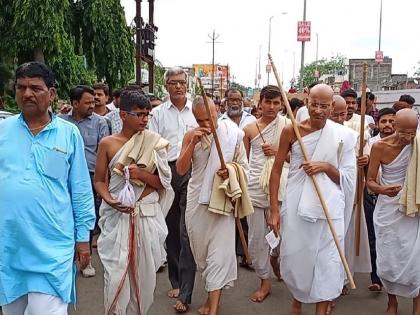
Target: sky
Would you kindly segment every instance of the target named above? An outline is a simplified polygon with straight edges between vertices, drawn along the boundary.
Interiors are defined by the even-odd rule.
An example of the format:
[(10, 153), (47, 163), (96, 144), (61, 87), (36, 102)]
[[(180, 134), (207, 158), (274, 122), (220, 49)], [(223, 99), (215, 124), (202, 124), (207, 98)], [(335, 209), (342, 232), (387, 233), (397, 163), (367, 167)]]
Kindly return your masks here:
[[(301, 58), (301, 44), (296, 38), (298, 21), (303, 19), (303, 0), (211, 0), (156, 0), (154, 22), (158, 28), (155, 52), (155, 56), (165, 67), (176, 66), (192, 66), (192, 64), (212, 63), (212, 46), (208, 35), (215, 31), (219, 43), (215, 45), (215, 63), (229, 64), (234, 81), (254, 88), (256, 73), (261, 59), (261, 87), (267, 83), (266, 71), (269, 33), (269, 20), (271, 16), (271, 53), (285, 85), (288, 86), (293, 75), (298, 76)], [(337, 54), (341, 54), (348, 58), (373, 58), (379, 45), (379, 24), (380, 0), (307, 0), (306, 20), (311, 21), (312, 33), (311, 41), (305, 44), (305, 64), (316, 60), (316, 34), (318, 34), (318, 58), (329, 58)], [(420, 27), (418, 27), (419, 0), (383, 0), (381, 49), (385, 55), (393, 59), (393, 73), (404, 73), (413, 74), (420, 60)], [(127, 24), (131, 23), (135, 15), (135, 0), (120, 0), (126, 11)], [(142, 18), (148, 22), (148, 1), (142, 0)], [(271, 73), (270, 82), (275, 82)]]

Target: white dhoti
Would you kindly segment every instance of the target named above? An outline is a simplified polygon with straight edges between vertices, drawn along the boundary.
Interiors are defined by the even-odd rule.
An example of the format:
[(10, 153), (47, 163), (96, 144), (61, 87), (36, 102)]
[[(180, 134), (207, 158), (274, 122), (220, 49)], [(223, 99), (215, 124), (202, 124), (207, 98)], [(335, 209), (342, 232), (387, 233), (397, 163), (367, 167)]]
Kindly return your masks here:
[(270, 263), (270, 248), (265, 238), (265, 236), (269, 231), (267, 223), (267, 208), (259, 208), (254, 206), (254, 212), (251, 216), (247, 217), (248, 225), (248, 246), (249, 254), (251, 258), (252, 264), (258, 278), (263, 279), (269, 279), (273, 277), (272, 269)]
[[(291, 153), (291, 158), (286, 196), (281, 212), (281, 226), (282, 240), (280, 250), (281, 275), (294, 298), (303, 303), (314, 303), (333, 300), (338, 297), (341, 293), (345, 277), (344, 269), (318, 197), (311, 181), (301, 167), (303, 156), (299, 145), (296, 141), (292, 146)], [(327, 121), (324, 129), (312, 133), (302, 138), (312, 161), (325, 161), (336, 167), (340, 173), (340, 185), (335, 184), (325, 174), (321, 173), (315, 176), (319, 183), (340, 243), (343, 248), (345, 230), (344, 215), (352, 210), (356, 172), (356, 164), (354, 150), (356, 140), (353, 134), (334, 123)]]
[[(200, 272), (205, 284), (205, 288), (207, 292), (218, 290), (233, 285), (233, 281), (237, 279), (237, 263), (235, 249), (235, 219), (233, 215), (226, 215), (213, 213), (208, 210), (208, 204), (202, 204), (201, 199), (209, 202), (210, 194), (202, 194), (203, 186), (211, 188), (212, 178), (207, 178), (209, 173), (206, 167), (211, 167), (214, 171), (212, 176), (214, 177), (215, 171), (221, 167), (217, 160), (217, 154), (214, 159), (209, 159), (211, 148), (202, 149), (202, 143), (198, 143), (193, 152), (191, 178), (188, 185), (188, 190), (186, 210), (185, 215), (186, 226), (190, 242), (191, 250), (197, 265), (197, 270)], [(243, 134), (234, 123), (225, 120), (219, 123), (218, 133), (224, 153), (224, 157), (226, 162), (234, 160), (247, 169), (247, 162), (245, 150), (242, 142)], [(224, 134), (226, 131), (230, 137)], [(235, 147), (240, 149), (235, 151)], [(221, 126), (222, 123), (226, 125)]]
[(29, 293), (19, 298), (12, 303), (7, 305), (2, 306), (3, 315), (36, 315), (40, 314), (47, 315), (67, 315), (68, 304), (65, 303), (58, 297), (46, 294), (38, 293)]
[[(269, 197), (266, 185), (261, 185), (269, 181), (269, 175), (264, 174), (265, 170), (269, 174), (271, 173), (271, 167), (266, 170), (267, 164), (270, 165), (275, 158), (265, 156), (261, 146), (265, 143), (278, 147), (280, 135), (282, 130), (290, 121), (284, 117), (280, 115), (270, 123), (254, 138), (250, 141), (249, 172), (249, 192), (255, 212), (248, 217), (248, 247), (252, 265), (257, 275), (261, 279), (268, 279), (273, 277), (273, 272), (270, 263), (270, 248), (264, 236), (269, 232), (267, 220), (269, 212)], [(279, 192), (277, 197), (279, 202), (283, 201), (288, 173), (288, 164), (283, 169), (280, 183)], [(268, 178), (261, 178), (264, 176)]]
[[(420, 216), (410, 217), (401, 212), (399, 203), (401, 192), (395, 197), (389, 197), (385, 195), (379, 195), (374, 212), (374, 222), (376, 238), (377, 264), (377, 273), (388, 293), (409, 298), (414, 298), (418, 296), (420, 292)], [(403, 186), (407, 168), (410, 157), (411, 145), (407, 145), (401, 152), (389, 165), (381, 164), (381, 174), (380, 181), (381, 185), (399, 184)]]
[[(166, 149), (159, 149), (153, 156), (163, 186), (163, 190), (153, 192), (140, 200), (136, 204), (137, 214), (127, 214), (119, 212), (111, 207), (103, 201), (100, 210), (101, 217), (99, 223), (101, 233), (98, 239), (98, 252), (104, 268), (104, 301), (106, 314), (129, 315), (146, 315), (153, 302), (153, 298), (156, 282), (156, 272), (165, 258), (165, 253), (161, 252), (167, 233), (167, 229), (165, 221), (165, 216), (173, 200), (173, 191), (170, 184), (171, 180), (171, 175), (166, 156)], [(114, 199), (125, 185), (125, 178), (113, 172), (114, 165), (122, 151), (123, 147), (111, 161), (108, 167), (111, 174), (109, 190)], [(133, 184), (136, 200), (140, 198), (144, 188)]]

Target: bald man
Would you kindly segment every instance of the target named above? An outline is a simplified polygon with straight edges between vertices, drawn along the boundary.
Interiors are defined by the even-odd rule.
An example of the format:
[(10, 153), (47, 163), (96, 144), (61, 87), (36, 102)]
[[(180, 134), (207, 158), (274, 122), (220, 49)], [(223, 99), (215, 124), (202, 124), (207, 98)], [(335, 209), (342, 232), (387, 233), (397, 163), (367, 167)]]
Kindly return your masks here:
[[(185, 217), (187, 230), (193, 255), (198, 269), (201, 273), (205, 283), (205, 288), (208, 293), (208, 299), (199, 310), (199, 314), (216, 315), (222, 290), (225, 286), (232, 286), (237, 277), (237, 264), (235, 250), (235, 219), (233, 215), (217, 214), (209, 210), (210, 197), (213, 181), (216, 175), (226, 179), (228, 174), (226, 169), (222, 170), (215, 145), (210, 132), (210, 120), (203, 102), (203, 98), (199, 97), (193, 101), (192, 110), (199, 127), (188, 131), (184, 138), (180, 156), (176, 164), (178, 174), (182, 175), (188, 172), (191, 167), (192, 172), (188, 187), (187, 201)], [(217, 121), (217, 111), (213, 102), (209, 99), (211, 114), (216, 128), (224, 159), (226, 163), (234, 161), (240, 165), (248, 173), (248, 164), (243, 139), (244, 134), (235, 123), (228, 119)]]
[[(420, 219), (417, 207), (414, 212), (411, 207), (406, 207), (405, 197), (407, 201), (411, 196), (406, 194), (407, 189), (415, 189), (415, 183), (418, 179), (419, 174), (415, 175), (413, 181), (405, 179), (417, 168), (419, 155), (415, 154), (417, 150), (412, 150), (413, 140), (417, 142), (416, 133), (418, 121), (416, 112), (410, 109), (402, 109), (396, 113), (395, 133), (373, 144), (370, 159), (367, 185), (370, 190), (379, 195), (374, 212), (374, 222), (376, 238), (377, 260), (377, 273), (383, 284), (389, 299), (386, 315), (396, 315), (398, 306), (396, 295), (413, 299), (413, 315), (420, 315)], [(381, 168), (379, 181), (377, 180), (379, 168)], [(415, 169), (410, 169), (412, 162)]]
[[(345, 253), (351, 273), (369, 273), (372, 269), (371, 267), (369, 245), (368, 230), (365, 216), (362, 215), (360, 229), (360, 251), (358, 256), (356, 255), (355, 248), (356, 248), (355, 244), (356, 224), (355, 220), (356, 208), (356, 195), (355, 195), (353, 211), (349, 215), (345, 217)], [(345, 99), (338, 95), (334, 95), (333, 100), (333, 108), (331, 114), (330, 119), (341, 125), (344, 125), (347, 115), (347, 104)], [(364, 172), (364, 167), (368, 166), (369, 158), (369, 147), (366, 142), (364, 149), (364, 154), (359, 158), (359, 133), (350, 128), (349, 131), (353, 132), (358, 139), (355, 147), (355, 151), (357, 158), (357, 164), (361, 172)], [(343, 294), (346, 295), (350, 293), (346, 285), (343, 288)], [(362, 207), (362, 213), (365, 211)]]
[[(318, 196), (311, 180), (311, 176), (315, 176), (320, 186), (341, 245), (343, 246), (345, 233), (344, 218), (352, 211), (356, 173), (356, 163), (355, 152), (356, 138), (353, 133), (346, 128), (329, 120), (332, 109), (333, 91), (328, 85), (320, 84), (311, 89), (308, 102), (309, 118), (298, 124), (299, 130), (311, 161), (305, 163), (301, 148), (291, 125), (286, 126), (281, 134), (279, 147), (270, 178), (270, 225), (276, 234), (281, 231), (282, 238), (280, 252), (281, 274), (293, 297), (292, 315), (301, 315), (301, 303), (316, 303), (316, 314), (326, 314), (329, 303), (341, 294), (345, 276), (343, 267)], [(290, 151), (290, 166), (285, 198), (279, 216), (277, 197), (282, 168)]]
[(334, 95), (333, 98), (333, 107), (331, 112), (330, 119), (337, 123), (341, 125), (343, 125), (346, 120), (347, 114), (347, 104), (344, 98), (338, 95)]

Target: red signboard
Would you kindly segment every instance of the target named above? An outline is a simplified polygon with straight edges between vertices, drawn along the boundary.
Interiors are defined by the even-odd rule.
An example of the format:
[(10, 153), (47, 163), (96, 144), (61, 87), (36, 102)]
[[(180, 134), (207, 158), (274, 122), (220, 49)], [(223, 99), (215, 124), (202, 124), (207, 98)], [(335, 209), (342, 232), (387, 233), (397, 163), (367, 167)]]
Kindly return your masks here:
[(310, 41), (311, 33), (311, 22), (309, 21), (298, 21), (297, 36), (297, 41), (301, 41), (302, 42), (306, 41)]
[(375, 54), (375, 62), (378, 63), (383, 63), (384, 59), (383, 51), (376, 51)]

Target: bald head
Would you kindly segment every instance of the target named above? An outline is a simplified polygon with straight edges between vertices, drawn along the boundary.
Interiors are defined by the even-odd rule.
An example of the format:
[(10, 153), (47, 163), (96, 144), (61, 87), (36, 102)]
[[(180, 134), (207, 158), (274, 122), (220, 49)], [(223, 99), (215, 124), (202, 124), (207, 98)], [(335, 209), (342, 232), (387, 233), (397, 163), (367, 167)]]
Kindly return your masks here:
[(417, 128), (418, 122), (418, 118), (417, 114), (414, 110), (406, 108), (399, 110), (396, 114), (396, 128), (400, 129), (401, 130), (408, 130), (412, 129), (416, 130)]
[[(198, 96), (193, 100), (192, 107), (192, 111), (197, 122), (200, 127), (206, 128), (210, 128), (210, 120), (205, 106), (203, 97), (202, 96)], [(215, 125), (215, 128), (217, 128), (217, 109), (212, 99), (208, 98), (207, 98), (212, 119)]]
[(334, 93), (331, 87), (325, 84), (318, 84), (311, 89), (309, 95), (308, 104), (308, 108), (311, 124), (315, 123), (318, 127), (322, 128), (326, 122), (329, 117), (330, 119), (332, 109), (333, 97)]
[[(193, 113), (199, 109), (203, 109), (206, 110), (203, 97), (201, 96), (197, 96), (193, 101), (192, 105), (192, 109)], [(210, 111), (215, 110), (216, 112), (216, 107), (212, 99), (207, 97), (207, 100), (209, 105)]]
[(329, 85), (321, 83), (323, 84), (318, 84), (311, 89), (309, 95), (309, 97), (314, 96), (329, 98), (332, 100), (334, 93), (333, 89), (329, 86)]
[(344, 124), (344, 122), (347, 116), (347, 106), (346, 102), (344, 98), (338, 95), (334, 95), (333, 98), (333, 107), (331, 112), (330, 119), (339, 124)]

